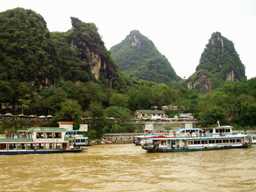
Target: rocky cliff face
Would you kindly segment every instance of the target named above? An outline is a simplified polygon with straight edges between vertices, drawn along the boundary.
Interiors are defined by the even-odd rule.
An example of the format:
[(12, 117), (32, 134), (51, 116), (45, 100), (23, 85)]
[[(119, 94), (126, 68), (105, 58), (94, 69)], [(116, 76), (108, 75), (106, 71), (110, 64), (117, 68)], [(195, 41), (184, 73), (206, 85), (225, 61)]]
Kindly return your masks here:
[(195, 76), (191, 77), (187, 83), (187, 87), (190, 89), (197, 89), (202, 92), (206, 92), (212, 89), (212, 83), (210, 79), (209, 78), (209, 74), (205, 71), (198, 71), (193, 75)]
[(180, 79), (176, 74), (172, 67), (166, 58), (158, 51), (153, 42), (136, 30), (130, 32), (130, 34), (120, 43), (112, 47), (110, 51), (113, 59), (122, 71), (129, 75), (136, 77), (136, 78), (158, 82), (163, 82), (167, 83), (173, 81), (179, 80)]
[(196, 69), (196, 71), (187, 81), (188, 88), (195, 88), (204, 91), (208, 91), (212, 89), (221, 85), (225, 81), (238, 81), (246, 79), (245, 72), (245, 68), (240, 59), (236, 51), (232, 42), (226, 38), (222, 36), (220, 32), (216, 32), (212, 34), (212, 35), (202, 54), (200, 59), (200, 63)]
[(117, 79), (117, 71), (115, 66), (111, 59), (110, 55), (106, 49), (103, 42), (98, 34), (97, 29), (95, 25), (91, 23), (85, 23), (76, 18), (71, 17), (72, 24), (72, 28), (70, 32), (71, 46), (79, 51), (79, 56), (82, 62), (86, 63), (89, 67), (92, 75), (94, 79), (99, 80), (106, 81), (110, 85), (112, 85), (113, 81)]
[(93, 52), (89, 52), (88, 54), (88, 58), (91, 71), (92, 74), (96, 80), (99, 80), (100, 78), (100, 72), (103, 66), (104, 66), (105, 69), (105, 63), (102, 62), (101, 57)]

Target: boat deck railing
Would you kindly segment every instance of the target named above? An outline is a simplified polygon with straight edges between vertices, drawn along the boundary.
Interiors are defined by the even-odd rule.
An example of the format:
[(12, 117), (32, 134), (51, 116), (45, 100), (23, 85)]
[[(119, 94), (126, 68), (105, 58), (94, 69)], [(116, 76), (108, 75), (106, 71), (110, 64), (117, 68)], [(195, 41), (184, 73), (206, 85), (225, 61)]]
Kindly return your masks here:
[(147, 135), (143, 135), (145, 136), (140, 138), (142, 139), (146, 139), (163, 138), (195, 138), (200, 137), (200, 138), (217, 137), (222, 137), (226, 136), (228, 137), (237, 136), (246, 135), (248, 134), (241, 133), (235, 132), (237, 133), (191, 133), (193, 134), (187, 133), (177, 133), (173, 132), (168, 134), (162, 135), (152, 135), (147, 137)]

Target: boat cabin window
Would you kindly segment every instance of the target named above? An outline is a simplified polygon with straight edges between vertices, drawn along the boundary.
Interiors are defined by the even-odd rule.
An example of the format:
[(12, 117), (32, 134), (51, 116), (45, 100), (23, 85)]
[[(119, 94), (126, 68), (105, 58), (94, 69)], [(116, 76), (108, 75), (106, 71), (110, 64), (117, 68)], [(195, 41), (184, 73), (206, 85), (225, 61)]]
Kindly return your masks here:
[(55, 137), (53, 138), (61, 138), (61, 134), (62, 133), (58, 132), (56, 134), (55, 132)]
[(0, 144), (0, 150), (6, 149), (7, 148), (6, 144)]
[(241, 142), (241, 139), (237, 139), (236, 142), (239, 143)]
[(53, 138), (53, 134), (51, 133), (47, 133), (47, 138)]
[(216, 133), (227, 133), (232, 131), (229, 129), (216, 129)]
[(85, 142), (85, 139), (76, 139), (76, 142), (78, 143), (82, 142), (81, 143)]
[(215, 142), (215, 140), (209, 140), (210, 145), (211, 144), (214, 144)]
[(208, 141), (206, 140), (202, 140), (201, 143), (204, 144), (208, 144)]
[(36, 137), (37, 139), (41, 139), (44, 138), (42, 139), (53, 138), (61, 138), (61, 132), (54, 133), (50, 132), (45, 133), (43, 132), (38, 132), (36, 133)]
[(166, 145), (166, 141), (161, 141), (161, 145)]
[(200, 144), (200, 140), (196, 140), (195, 139), (194, 144)]
[(44, 138), (44, 134), (40, 132), (39, 132), (37, 133), (36, 134), (36, 138), (40, 139), (38, 138)]

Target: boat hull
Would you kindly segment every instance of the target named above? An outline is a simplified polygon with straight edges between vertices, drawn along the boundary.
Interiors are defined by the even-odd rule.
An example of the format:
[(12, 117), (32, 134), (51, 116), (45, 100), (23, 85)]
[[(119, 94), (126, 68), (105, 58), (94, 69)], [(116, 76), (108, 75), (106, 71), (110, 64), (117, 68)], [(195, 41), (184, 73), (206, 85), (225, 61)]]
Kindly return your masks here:
[(156, 153), (160, 152), (164, 153), (169, 152), (185, 152), (202, 151), (217, 150), (232, 149), (243, 148), (247, 148), (251, 146), (247, 144), (243, 144), (245, 145), (231, 146), (225, 146), (211, 147), (207, 147), (191, 148), (159, 148), (143, 147), (143, 150), (144, 148), (147, 152), (152, 153)]
[(79, 148), (81, 149), (76, 149), (60, 150), (62, 149), (58, 150), (0, 150), (0, 155), (11, 155), (28, 154), (44, 154), (61, 153), (78, 153), (83, 151), (86, 149), (83, 149)]

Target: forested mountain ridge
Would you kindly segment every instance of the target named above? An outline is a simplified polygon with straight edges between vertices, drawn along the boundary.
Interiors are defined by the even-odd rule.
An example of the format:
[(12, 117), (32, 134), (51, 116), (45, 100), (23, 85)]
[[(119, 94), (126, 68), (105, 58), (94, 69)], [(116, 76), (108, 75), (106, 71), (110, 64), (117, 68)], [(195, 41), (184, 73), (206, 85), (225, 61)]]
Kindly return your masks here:
[[(75, 85), (86, 92), (90, 90), (89, 86), (94, 93), (99, 89), (108, 89), (122, 86), (122, 80), (105, 46), (98, 33), (95, 25), (91, 23), (85, 23), (76, 18), (71, 18), (73, 28), (66, 32), (52, 33), (47, 29), (47, 25), (42, 16), (31, 10), (20, 8), (14, 8), (0, 13), (0, 109), (0, 113), (8, 112), (17, 113), (34, 113), (41, 114), (54, 113), (60, 109), (60, 103), (66, 99), (70, 99), (70, 93), (65, 92), (61, 87), (67, 85), (66, 90)], [(81, 105), (85, 108), (89, 106), (91, 100), (95, 99), (96, 92), (94, 97), (88, 99)], [(79, 90), (71, 90), (74, 92)]]
[(223, 36), (222, 36), (220, 32), (213, 33), (201, 56), (199, 64), (196, 69), (196, 72), (189, 78), (187, 82), (188, 88), (194, 88), (198, 89), (202, 91), (208, 91), (214, 88), (218, 87), (223, 84), (224, 81), (238, 81), (246, 79), (245, 72), (245, 68), (239, 57), (239, 56), (235, 49), (233, 42)]
[(22, 82), (27, 82), (37, 87), (48, 86), (62, 79), (76, 81), (86, 81), (93, 80), (100, 81), (111, 87), (114, 81), (118, 80), (118, 73), (114, 64), (111, 59), (110, 54), (106, 49), (94, 23), (85, 23), (76, 18), (71, 17), (72, 25), (72, 29), (67, 32), (59, 33), (50, 33), (42, 16), (31, 10), (27, 10), (22, 8), (17, 8), (0, 13), (0, 56), (1, 60), (0, 65), (0, 80), (16, 80)]
[(149, 81), (160, 82), (168, 83), (172, 81), (176, 81), (180, 79), (176, 74), (174, 70), (167, 59), (158, 51), (153, 42), (143, 35), (137, 30), (133, 30), (122, 42), (114, 46), (110, 49), (111, 55), (115, 63), (119, 66), (120, 70), (129, 75), (138, 79), (149, 80)]
[[(180, 79), (176, 74), (170, 76), (170, 63), (158, 52), (153, 43), (137, 31), (133, 31), (124, 41), (124, 45), (117, 44), (116, 48), (126, 52), (121, 54), (125, 61), (141, 60), (133, 63), (131, 70), (143, 76), (136, 77), (155, 81), (140, 80), (125, 76), (119, 72), (98, 33), (96, 26), (92, 23), (85, 23), (76, 18), (71, 18), (72, 28), (65, 32), (49, 32), (45, 21), (40, 15), (31, 10), (17, 8), (0, 13), (0, 114), (1, 118), (0, 125), (0, 133), (9, 130), (23, 129), (30, 126), (26, 118), (21, 120), (25, 117), (54, 115), (51, 121), (43, 126), (57, 126), (56, 122), (60, 120), (71, 120), (79, 123), (79, 117), (85, 117), (92, 120), (89, 124), (89, 134), (90, 138), (100, 137), (104, 132), (130, 132), (135, 131), (135, 126), (125, 123), (133, 118), (135, 110), (142, 109), (160, 108), (164, 106), (177, 106), (178, 111), (165, 111), (172, 117), (180, 112), (189, 112), (194, 114), (202, 125), (214, 125), (218, 119), (222, 123), (232, 124), (240, 126), (256, 126), (256, 78), (248, 81), (237, 81), (245, 79), (244, 68), (232, 43), (219, 34), (215, 35), (203, 54), (195, 76), (210, 82), (201, 84), (219, 88), (205, 94), (195, 89), (191, 90), (181, 83), (172, 83)], [(199, 80), (194, 78), (192, 82), (193, 88), (201, 88), (196, 84)], [(131, 52), (131, 57), (126, 57), (127, 50)], [(15, 114), (14, 118), (9, 118), (10, 113)], [(145, 73), (139, 73), (145, 69)], [(223, 62), (214, 62), (218, 60)], [(5, 121), (4, 117), (8, 117)]]
[(8, 81), (13, 80), (29, 82), (34, 85), (49, 85), (58, 77), (58, 73), (55, 50), (50, 38), (50, 34), (47, 28), (46, 23), (42, 16), (30, 10), (26, 10), (22, 8), (17, 8), (0, 13), (0, 62), (0, 80), (6, 80)]

